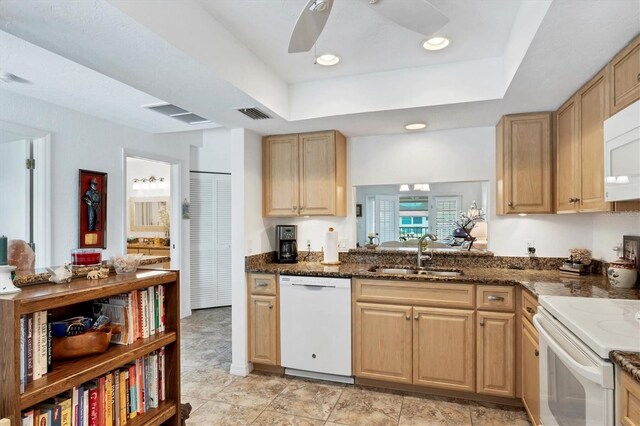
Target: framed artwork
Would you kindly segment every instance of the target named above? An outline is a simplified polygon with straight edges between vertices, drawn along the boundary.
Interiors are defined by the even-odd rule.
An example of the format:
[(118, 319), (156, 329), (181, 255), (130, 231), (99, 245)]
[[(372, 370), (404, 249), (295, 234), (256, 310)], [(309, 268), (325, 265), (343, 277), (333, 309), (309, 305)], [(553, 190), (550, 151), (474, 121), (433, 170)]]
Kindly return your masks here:
[(362, 217), (362, 204), (356, 204), (356, 210), (355, 208), (356, 213), (356, 217)]
[(79, 248), (106, 248), (107, 214), (107, 173), (85, 170), (79, 170)]
[(636, 269), (640, 272), (640, 236), (626, 236), (626, 234), (623, 238), (623, 256), (624, 258), (635, 262)]

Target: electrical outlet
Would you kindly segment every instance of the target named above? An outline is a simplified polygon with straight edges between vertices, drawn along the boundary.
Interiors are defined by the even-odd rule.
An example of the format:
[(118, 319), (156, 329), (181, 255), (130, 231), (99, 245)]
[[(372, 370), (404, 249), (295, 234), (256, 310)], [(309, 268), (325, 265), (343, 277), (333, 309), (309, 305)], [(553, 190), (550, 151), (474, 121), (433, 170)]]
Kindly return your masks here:
[(528, 241), (526, 242), (527, 246), (527, 253), (531, 256), (535, 255), (536, 251), (535, 245), (535, 241)]
[(308, 239), (307, 238), (306, 243), (307, 248), (310, 248), (311, 246), (311, 241), (312, 240)]

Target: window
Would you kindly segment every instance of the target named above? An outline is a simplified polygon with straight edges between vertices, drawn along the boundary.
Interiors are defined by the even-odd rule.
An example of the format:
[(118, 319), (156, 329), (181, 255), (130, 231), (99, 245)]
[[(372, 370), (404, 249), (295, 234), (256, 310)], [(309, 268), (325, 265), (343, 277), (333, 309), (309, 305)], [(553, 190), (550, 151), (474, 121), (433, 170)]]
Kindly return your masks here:
[(405, 197), (400, 197), (399, 206), (399, 213), (400, 217), (399, 232), (400, 239), (417, 239), (429, 231), (429, 216), (428, 197), (424, 196), (409, 196)]
[(435, 229), (434, 233), (439, 239), (444, 240), (451, 238), (453, 232), (457, 226), (456, 223), (461, 202), (459, 196), (435, 196), (434, 201)]

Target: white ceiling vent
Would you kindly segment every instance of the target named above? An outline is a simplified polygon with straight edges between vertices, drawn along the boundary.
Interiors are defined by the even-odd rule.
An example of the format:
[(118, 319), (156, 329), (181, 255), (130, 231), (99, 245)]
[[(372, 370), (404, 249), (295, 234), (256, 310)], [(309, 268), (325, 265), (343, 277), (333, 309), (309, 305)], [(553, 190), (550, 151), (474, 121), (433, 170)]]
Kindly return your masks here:
[(238, 109), (238, 111), (250, 118), (254, 120), (270, 119), (272, 117), (257, 108), (253, 107), (249, 107), (251, 108), (242, 108)]
[(211, 121), (205, 118), (183, 109), (175, 105), (171, 104), (163, 103), (164, 104), (144, 105), (142, 107), (159, 113), (164, 115), (175, 119), (187, 124), (193, 125), (198, 124), (210, 123)]

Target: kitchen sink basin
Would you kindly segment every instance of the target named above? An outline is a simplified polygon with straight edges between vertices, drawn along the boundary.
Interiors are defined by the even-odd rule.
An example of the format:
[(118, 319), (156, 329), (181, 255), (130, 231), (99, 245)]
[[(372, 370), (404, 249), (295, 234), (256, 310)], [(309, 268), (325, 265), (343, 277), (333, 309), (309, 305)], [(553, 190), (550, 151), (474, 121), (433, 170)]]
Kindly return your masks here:
[(451, 277), (459, 276), (463, 275), (463, 272), (458, 270), (441, 270), (418, 268), (414, 269), (406, 268), (387, 268), (373, 267), (369, 269), (369, 272), (373, 272), (385, 274), (412, 275), (438, 276)]

